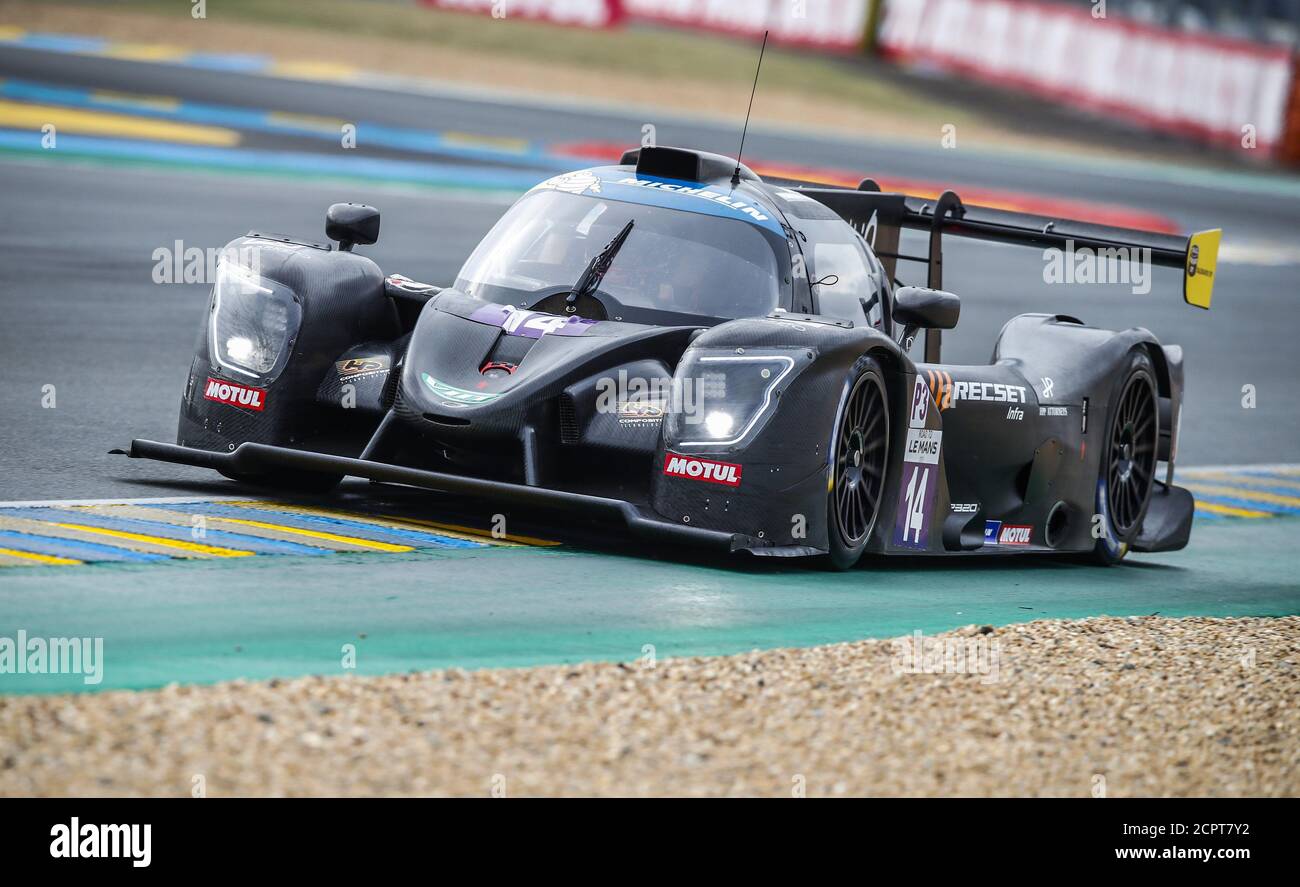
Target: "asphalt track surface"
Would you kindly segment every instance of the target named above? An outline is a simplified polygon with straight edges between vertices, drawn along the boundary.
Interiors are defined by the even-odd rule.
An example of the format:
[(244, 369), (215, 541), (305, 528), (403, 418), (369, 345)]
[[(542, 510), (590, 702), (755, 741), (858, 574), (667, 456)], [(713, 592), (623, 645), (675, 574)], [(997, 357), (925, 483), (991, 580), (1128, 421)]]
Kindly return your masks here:
[[(731, 651), (1055, 615), (1152, 612), (1277, 614), (1300, 611), (1290, 520), (1198, 526), (1192, 550), (1105, 573), (1053, 562), (970, 566), (906, 563), (834, 577), (800, 568), (743, 567), (655, 552), (653, 560), (619, 549), (516, 550), (431, 557), (340, 555), (329, 562), (207, 563), (7, 570), (0, 581), (1, 624), (110, 635), (133, 663), (114, 673), (117, 686), (330, 670), (340, 639), (366, 633), (374, 652), (360, 670), (636, 657), (645, 643), (659, 644), (659, 655)], [(384, 211), (381, 240), (365, 250), (387, 271), (444, 284), (519, 189), (454, 190), (386, 185), (360, 177), (325, 180), (71, 159), (19, 151), (0, 154), (0, 501), (240, 493), (212, 473), (106, 455), (132, 438), (173, 439), (179, 397), (208, 294), (205, 284), (153, 284), (154, 250), (176, 242), (214, 248), (251, 228), (321, 239), (325, 206), (343, 200), (371, 203)], [(1187, 399), (1180, 461), (1185, 464), (1295, 463), (1300, 439), (1295, 267), (1288, 242), (1300, 227), (1300, 185), (1279, 177), (983, 153), (822, 137), (760, 128), (747, 141), (747, 155), (777, 162), (1093, 201), (1162, 212), (1186, 230), (1222, 226), (1226, 243), (1251, 260), (1220, 263), (1213, 312), (1183, 306), (1176, 273), (1158, 274), (1151, 294), (1134, 296), (1127, 287), (1048, 287), (1037, 251), (953, 243), (946, 250), (946, 284), (964, 297), (960, 329), (945, 336), (945, 360), (985, 364), (1001, 324), (1022, 311), (1061, 312), (1112, 328), (1142, 325), (1187, 351)], [(643, 122), (655, 122), (659, 142), (732, 152), (738, 135), (730, 124), (454, 95), (413, 94), (0, 48), (0, 79), (121, 92), (554, 144), (590, 141), (636, 144)], [(330, 148), (300, 137), (250, 131), (247, 149), (326, 153)], [(360, 144), (359, 156), (393, 161), (403, 152)], [(1255, 408), (1242, 407), (1244, 385), (1255, 386)], [(41, 405), (49, 384), (57, 394), (53, 410)]]

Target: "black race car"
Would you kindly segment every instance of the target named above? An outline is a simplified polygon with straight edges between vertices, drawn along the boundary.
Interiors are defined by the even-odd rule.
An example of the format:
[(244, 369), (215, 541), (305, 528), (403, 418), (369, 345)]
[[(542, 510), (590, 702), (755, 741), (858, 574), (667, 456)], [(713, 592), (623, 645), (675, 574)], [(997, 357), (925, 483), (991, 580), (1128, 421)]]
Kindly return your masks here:
[[(231, 478), (297, 490), (325, 490), (346, 475), (483, 499), (615, 518), (640, 536), (774, 556), (819, 555), (841, 568), (863, 555), (1085, 553), (1111, 563), (1127, 552), (1181, 549), (1189, 538), (1194, 502), (1172, 482), (1183, 382), (1182, 352), (1140, 328), (1112, 333), (1062, 315), (1022, 314), (1006, 323), (988, 366), (942, 364), (939, 331), (957, 324), (960, 300), (942, 289), (942, 237), (952, 235), (1053, 248), (1149, 249), (1153, 264), (1184, 269), (1184, 299), (1208, 309), (1219, 232), (1177, 237), (966, 206), (951, 191), (934, 201), (882, 192), (868, 179), (855, 190), (763, 180), (733, 159), (691, 150), (650, 146), (624, 154), (620, 164), (560, 175), (535, 186), (502, 217), (445, 289), (385, 275), (352, 247), (377, 241), (380, 214), (366, 205), (335, 204), (325, 230), (338, 248), (254, 232), (228, 245), (186, 385), (176, 445), (135, 439), (127, 455), (212, 468)], [(927, 267), (927, 287), (899, 285), (895, 265), (909, 258)], [(902, 228), (929, 232), (925, 255), (899, 254)], [(908, 352), (917, 333), (925, 330), (924, 363), (914, 363)]]

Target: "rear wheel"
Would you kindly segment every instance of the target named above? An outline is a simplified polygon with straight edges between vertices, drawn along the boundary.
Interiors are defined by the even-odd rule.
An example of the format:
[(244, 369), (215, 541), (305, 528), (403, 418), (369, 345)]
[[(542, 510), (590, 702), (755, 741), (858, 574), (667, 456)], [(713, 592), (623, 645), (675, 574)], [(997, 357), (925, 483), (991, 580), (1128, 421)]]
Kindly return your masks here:
[(1097, 491), (1097, 506), (1103, 533), (1094, 546), (1094, 558), (1102, 564), (1115, 564), (1124, 558), (1131, 542), (1139, 532), (1148, 507), (1155, 477), (1159, 431), (1159, 415), (1154, 368), (1148, 355), (1140, 350), (1132, 355), (1128, 369), (1119, 387), (1119, 394), (1111, 408)]
[(832, 476), (828, 493), (828, 564), (835, 569), (847, 569), (856, 563), (865, 549), (880, 510), (887, 464), (889, 433), (888, 401), (881, 368), (873, 358), (863, 357), (854, 366), (854, 379), (844, 403), (833, 440)]

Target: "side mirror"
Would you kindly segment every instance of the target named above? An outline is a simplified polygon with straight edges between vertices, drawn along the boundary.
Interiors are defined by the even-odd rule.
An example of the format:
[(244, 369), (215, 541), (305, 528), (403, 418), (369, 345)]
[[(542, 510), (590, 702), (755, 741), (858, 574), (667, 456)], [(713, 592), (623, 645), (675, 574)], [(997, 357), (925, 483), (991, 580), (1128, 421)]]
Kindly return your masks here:
[(906, 327), (925, 329), (952, 329), (957, 325), (960, 312), (960, 300), (957, 295), (945, 291), (913, 286), (904, 286), (896, 290), (894, 296), (893, 319)]
[(375, 243), (378, 239), (380, 227), (380, 212), (375, 208), (364, 204), (339, 203), (329, 206), (326, 217), (326, 234), (329, 239), (338, 241), (340, 251), (351, 251), (354, 245), (359, 244), (366, 245)]

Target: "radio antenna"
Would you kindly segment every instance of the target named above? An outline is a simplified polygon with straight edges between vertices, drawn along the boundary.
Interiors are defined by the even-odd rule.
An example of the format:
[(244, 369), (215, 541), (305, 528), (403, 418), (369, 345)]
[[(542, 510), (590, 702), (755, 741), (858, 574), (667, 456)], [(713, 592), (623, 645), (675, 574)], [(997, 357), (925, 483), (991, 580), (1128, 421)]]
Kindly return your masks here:
[(758, 80), (769, 31), (765, 30), (761, 47), (749, 104), (742, 132), (739, 149), (737, 155), (737, 163), (731, 181), (732, 189), (740, 184), (741, 170), (741, 160), (743, 153), (744, 144)]

